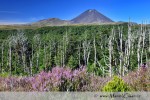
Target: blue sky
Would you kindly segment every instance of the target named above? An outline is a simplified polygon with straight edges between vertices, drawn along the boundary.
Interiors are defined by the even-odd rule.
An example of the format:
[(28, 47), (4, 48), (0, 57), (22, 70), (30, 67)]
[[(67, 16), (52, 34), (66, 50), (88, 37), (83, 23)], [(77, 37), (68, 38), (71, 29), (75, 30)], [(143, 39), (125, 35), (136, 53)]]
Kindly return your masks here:
[(50, 18), (54, 18), (54, 17), (67, 20), (71, 19), (75, 17), (86, 10), (91, 9), (95, 9), (115, 21), (128, 21), (128, 20), (130, 17), (132, 21), (140, 23), (144, 20), (150, 21), (150, 0), (0, 0), (0, 24), (22, 23), (26, 23), (33, 22), (43, 19)]

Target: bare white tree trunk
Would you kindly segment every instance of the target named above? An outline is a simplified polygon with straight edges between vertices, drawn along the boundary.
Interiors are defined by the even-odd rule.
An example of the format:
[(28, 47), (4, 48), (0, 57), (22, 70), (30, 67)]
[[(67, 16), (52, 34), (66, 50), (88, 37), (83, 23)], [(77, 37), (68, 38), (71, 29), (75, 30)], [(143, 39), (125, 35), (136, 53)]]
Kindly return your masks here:
[(15, 66), (15, 74), (17, 71), (17, 63), (18, 59), (17, 52), (15, 52), (15, 62), (14, 60), (15, 64), (14, 63)]
[(83, 42), (82, 46), (83, 44), (83, 51), (84, 63), (86, 66), (86, 51), (85, 42)]
[(44, 53), (43, 64), (46, 71), (46, 62), (47, 64), (46, 60), (46, 56), (47, 58), (46, 53), (46, 47), (44, 42)]
[(63, 49), (62, 51), (63, 47), (63, 42), (62, 45), (60, 41), (58, 44), (57, 54), (58, 64), (59, 66), (63, 66)]
[(128, 49), (127, 53), (128, 51), (127, 56), (127, 67), (128, 67), (130, 62), (130, 58), (131, 46), (132, 42), (131, 44), (131, 26), (129, 24), (128, 31)]
[(96, 50), (96, 46), (95, 39), (95, 35), (94, 38), (93, 42), (94, 52), (94, 69), (96, 66), (96, 59), (97, 61), (96, 57), (97, 58), (96, 52), (97, 54)]
[(65, 64), (66, 54), (67, 50), (67, 46), (69, 42), (67, 41), (69, 41), (68, 38), (68, 33), (67, 30), (65, 36), (63, 36), (63, 44), (62, 57), (63, 55), (62, 60), (62, 65), (64, 68)]
[(1, 68), (1, 72), (3, 72), (3, 69), (2, 69), (4, 65), (4, 55), (3, 57), (4, 53), (4, 44), (2, 43), (1, 49), (2, 55), (2, 59)]
[(125, 53), (123, 58), (125, 59), (123, 60), (124, 62), (122, 70), (122, 76), (126, 75), (125, 74), (125, 70), (127, 66), (128, 56), (128, 39), (125, 43)]
[(33, 64), (33, 60), (34, 56), (33, 51), (34, 48), (32, 43), (32, 52), (30, 60), (30, 73), (31, 77), (33, 74), (32, 70)]
[(109, 44), (108, 42), (109, 46), (108, 50), (109, 48), (109, 76), (112, 77), (112, 56), (113, 48), (112, 41), (114, 37), (113, 35), (114, 33), (114, 29), (113, 27), (112, 32), (109, 38)]
[(80, 67), (81, 65), (81, 61), (80, 63), (81, 57), (80, 59), (81, 52), (80, 54), (81, 49), (80, 51), (81, 48), (79, 43), (78, 48), (78, 63)]
[(59, 51), (57, 52), (61, 54), (57, 54), (60, 56), (60, 66), (64, 67), (64, 63), (65, 59), (64, 55), (65, 57), (64, 48), (63, 42), (61, 45), (61, 41), (59, 47), (58, 45)]
[(143, 62), (143, 55), (145, 44), (145, 34), (146, 30), (144, 26), (144, 24), (142, 29), (144, 30), (141, 30), (142, 38), (142, 44), (141, 57), (141, 65)]
[[(137, 53), (138, 65), (138, 71), (140, 68), (140, 57), (141, 59), (140, 55), (140, 51), (141, 49), (140, 50), (141, 46), (142, 37), (140, 31), (138, 35), (139, 35), (139, 38), (137, 48)], [(142, 31), (142, 27), (141, 25), (141, 29)]]
[(12, 74), (11, 70), (12, 72), (12, 52), (11, 47), (11, 43), (9, 41), (9, 65), (10, 75)]
[(36, 64), (36, 68), (38, 71), (39, 65), (39, 59), (40, 47), (41, 41), (38, 46), (37, 55)]
[(25, 57), (25, 48), (23, 44), (22, 56), (23, 62), (24, 72), (26, 72), (26, 68)]
[(52, 56), (51, 51), (51, 42), (49, 42), (49, 65), (51, 65), (51, 54)]
[(90, 55), (90, 43), (92, 42), (88, 41), (89, 42), (85, 41), (84, 41), (82, 45), (83, 45), (84, 57), (84, 61), (85, 65), (88, 65), (88, 63)]
[(122, 73), (122, 69), (123, 61), (123, 56), (122, 43), (123, 39), (122, 38), (122, 28), (119, 28), (119, 32), (120, 44), (120, 65), (119, 72), (121, 77)]
[(90, 53), (91, 53), (89, 49), (87, 52), (86, 64), (87, 66), (89, 62)]
[[(66, 50), (66, 42), (63, 36), (63, 52), (62, 57), (63, 55), (62, 60), (62, 65), (64, 68), (65, 64), (65, 60)], [(61, 52), (62, 52), (62, 51), (61, 50)]]
[(148, 47), (149, 50), (148, 51), (150, 52), (150, 28), (148, 32), (149, 36), (149, 49)]
[(112, 40), (110, 38), (109, 43), (109, 76), (112, 77), (112, 64), (111, 66), (112, 61), (111, 63), (112, 57), (112, 43), (111, 42)]

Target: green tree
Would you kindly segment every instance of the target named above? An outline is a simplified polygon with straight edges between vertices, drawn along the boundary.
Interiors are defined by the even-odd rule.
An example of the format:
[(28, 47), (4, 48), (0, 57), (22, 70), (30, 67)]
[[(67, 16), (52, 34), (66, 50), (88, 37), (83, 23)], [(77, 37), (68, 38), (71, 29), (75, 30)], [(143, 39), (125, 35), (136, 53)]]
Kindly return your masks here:
[(69, 60), (67, 66), (73, 69), (77, 66), (78, 62), (77, 59), (74, 59), (76, 58), (71, 55), (69, 58)]

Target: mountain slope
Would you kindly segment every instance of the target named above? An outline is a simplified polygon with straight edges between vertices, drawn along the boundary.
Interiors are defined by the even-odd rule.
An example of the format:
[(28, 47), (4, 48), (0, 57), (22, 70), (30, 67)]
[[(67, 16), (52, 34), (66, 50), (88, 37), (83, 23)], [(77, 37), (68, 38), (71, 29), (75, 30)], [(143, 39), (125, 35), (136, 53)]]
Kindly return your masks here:
[(33, 23), (31, 23), (31, 25), (40, 26), (60, 26), (67, 25), (82, 24), (94, 24), (105, 23), (109, 23), (113, 22), (112, 20), (102, 14), (95, 10), (88, 10), (84, 12), (75, 18), (71, 20), (62, 20), (58, 18), (52, 18), (41, 20), (37, 22)]
[(53, 26), (66, 25), (70, 22), (69, 21), (58, 19), (60, 18), (50, 18), (48, 19), (40, 20), (40, 21), (33, 23), (32, 24), (32, 25), (41, 26)]
[(112, 20), (102, 14), (95, 10), (88, 10), (84, 12), (75, 18), (71, 20), (71, 23), (74, 24), (82, 24), (80, 23), (84, 24), (99, 23), (105, 23), (114, 22)]

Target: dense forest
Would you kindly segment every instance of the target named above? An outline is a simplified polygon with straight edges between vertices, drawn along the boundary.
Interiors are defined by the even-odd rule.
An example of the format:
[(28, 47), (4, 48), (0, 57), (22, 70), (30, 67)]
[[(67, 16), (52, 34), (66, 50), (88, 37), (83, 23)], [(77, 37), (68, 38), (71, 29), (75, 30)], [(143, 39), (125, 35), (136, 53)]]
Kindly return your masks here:
[(113, 75), (119, 75), (123, 76), (129, 72), (139, 68), (143, 64), (147, 65), (150, 55), (150, 34), (149, 29), (146, 25), (136, 26), (126, 24), (122, 25), (97, 25), (89, 26), (91, 25), (83, 26), (65, 26), (45, 27), (36, 29), (14, 30), (0, 30), (1, 45), (0, 52), (0, 72), (6, 72), (10, 74), (25, 75), (32, 75), (37, 73), (40, 71), (44, 70), (46, 71), (51, 70), (52, 67), (56, 66), (69, 67), (73, 69), (79, 68), (81, 66), (86, 66), (88, 69), (88, 71), (93, 73), (96, 75), (105, 76), (109, 75), (110, 77)]
[[(150, 54), (150, 30), (149, 25), (142, 24), (140, 25), (134, 25), (130, 23), (129, 24), (111, 25), (94, 25), (72, 26), (55, 26), (30, 29), (19, 30), (15, 29), (0, 29), (0, 70), (1, 76), (34, 76), (42, 71), (47, 72), (52, 71), (51, 74), (56, 69), (60, 71), (68, 70), (72, 73), (76, 73), (75, 70), (84, 71), (84, 68), (86, 68), (87, 72), (95, 76), (106, 77), (106, 82), (110, 79), (107, 77), (111, 77), (115, 75), (122, 77), (134, 71), (139, 71), (141, 67), (147, 68), (149, 66)], [(62, 90), (62, 85), (60, 85), (62, 91), (65, 87)], [(82, 77), (86, 81), (86, 80)]]

